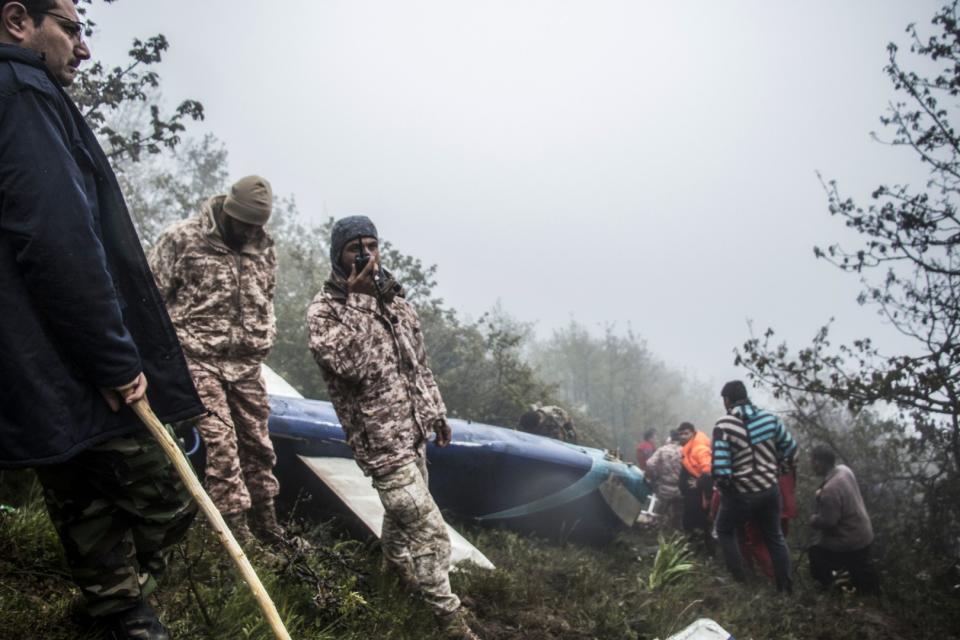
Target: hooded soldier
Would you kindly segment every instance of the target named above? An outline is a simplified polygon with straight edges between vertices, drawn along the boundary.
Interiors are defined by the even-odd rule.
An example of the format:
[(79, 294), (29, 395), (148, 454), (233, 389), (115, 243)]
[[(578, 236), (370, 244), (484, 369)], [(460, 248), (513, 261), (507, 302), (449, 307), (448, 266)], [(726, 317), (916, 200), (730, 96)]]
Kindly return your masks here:
[(280, 487), (272, 471), (276, 458), (268, 433), (269, 406), (261, 367), (276, 339), (276, 323), (273, 304), (276, 273), (274, 242), (265, 228), (272, 210), (272, 191), (268, 180), (254, 175), (239, 179), (226, 194), (214, 196), (203, 203), (195, 216), (173, 225), (162, 234), (150, 254), (150, 264), (184, 350), (198, 391), (210, 414), (198, 424), (207, 448), (205, 479), (208, 492), (241, 543), (252, 543), (253, 536), (270, 545), (285, 537), (276, 517), (274, 501)]
[(457, 596), (453, 594), (449, 582), (450, 542), (444, 520), (428, 489), (426, 446), (429, 435), (436, 434), (436, 445), (445, 446), (452, 440), (444, 404), (428, 362), (418, 314), (403, 296), (403, 289), (380, 264), (379, 241), (375, 225), (366, 216), (352, 216), (336, 221), (331, 235), (331, 275), (308, 309), (311, 349), (358, 465), (371, 478), (383, 505), (382, 551), (387, 565), (420, 594), (432, 610), (447, 638), (475, 640)]

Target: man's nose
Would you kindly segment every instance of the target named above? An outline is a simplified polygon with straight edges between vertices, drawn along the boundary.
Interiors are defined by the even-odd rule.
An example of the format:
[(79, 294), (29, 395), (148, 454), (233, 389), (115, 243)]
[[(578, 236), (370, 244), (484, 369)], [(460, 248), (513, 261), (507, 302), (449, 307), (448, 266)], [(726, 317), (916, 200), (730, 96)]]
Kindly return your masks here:
[(83, 40), (74, 47), (74, 52), (75, 56), (81, 60), (86, 60), (91, 58), (91, 52), (87, 43)]

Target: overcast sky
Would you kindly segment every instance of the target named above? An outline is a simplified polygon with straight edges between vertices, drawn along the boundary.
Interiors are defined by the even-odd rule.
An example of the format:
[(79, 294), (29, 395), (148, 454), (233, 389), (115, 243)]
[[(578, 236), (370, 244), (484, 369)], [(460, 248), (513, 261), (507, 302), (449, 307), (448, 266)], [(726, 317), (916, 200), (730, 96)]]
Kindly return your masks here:
[(922, 0), (689, 1), (423, 0), (261, 2), (121, 0), (113, 5), (95, 4), (91, 16), (100, 26), (91, 43), (95, 59), (121, 63), (132, 38), (164, 33), (172, 45), (159, 71), (170, 104), (189, 97), (203, 102), (208, 120), (191, 133), (212, 132), (228, 146), (234, 178), (254, 172), (268, 177), (278, 194), (296, 196), (302, 213), (313, 220), (362, 212), (374, 219), (382, 236), (403, 251), (439, 266), (439, 293), (466, 316), (476, 317), (498, 301), (519, 320), (535, 322), (541, 336), (573, 318), (598, 331), (606, 323), (633, 327), (663, 360), (698, 377), (718, 381), (744, 374), (732, 366), (732, 349), (748, 338), (748, 318), (760, 329), (771, 326), (796, 346), (809, 342), (817, 327), (835, 316), (840, 339), (869, 334), (893, 349), (901, 346), (872, 310), (855, 305), (858, 281), (813, 258), (812, 246), (851, 237), (829, 213), (816, 170), (839, 181), (847, 194), (866, 197), (875, 186), (893, 179), (920, 184), (925, 179), (910, 154), (871, 141), (869, 133), (882, 130), (878, 119), (894, 95), (883, 71), (889, 41), (905, 42), (904, 28), (910, 21), (927, 26), (939, 3)]

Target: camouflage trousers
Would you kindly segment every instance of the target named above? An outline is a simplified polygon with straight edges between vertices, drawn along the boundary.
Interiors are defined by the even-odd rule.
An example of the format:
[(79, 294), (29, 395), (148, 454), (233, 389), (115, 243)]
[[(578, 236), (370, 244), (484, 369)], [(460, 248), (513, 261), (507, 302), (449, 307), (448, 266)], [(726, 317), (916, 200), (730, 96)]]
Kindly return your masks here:
[(414, 581), (422, 597), (438, 617), (459, 609), (460, 599), (452, 592), (449, 580), (451, 545), (445, 522), (429, 491), (425, 455), (421, 452), (420, 458), (392, 472), (374, 478), (373, 482), (385, 510), (382, 529), (381, 541), (384, 557), (404, 575)]
[(151, 435), (145, 431), (128, 437), (116, 438), (86, 450), (65, 463), (35, 468), (43, 489), (48, 512), (61, 540), (73, 578), (87, 601), (89, 613), (94, 616), (108, 615), (135, 606), (156, 588), (156, 581), (166, 567), (166, 548), (183, 539), (196, 513), (196, 508), (175, 470)]
[(197, 424), (207, 449), (205, 476), (206, 491), (222, 514), (234, 514), (247, 511), (253, 503), (261, 504), (271, 500), (279, 493), (279, 484), (272, 471), (277, 459), (268, 434), (269, 405), (263, 376), (235, 382), (228, 382), (207, 371), (192, 367), (191, 372), (201, 399), (210, 413)]

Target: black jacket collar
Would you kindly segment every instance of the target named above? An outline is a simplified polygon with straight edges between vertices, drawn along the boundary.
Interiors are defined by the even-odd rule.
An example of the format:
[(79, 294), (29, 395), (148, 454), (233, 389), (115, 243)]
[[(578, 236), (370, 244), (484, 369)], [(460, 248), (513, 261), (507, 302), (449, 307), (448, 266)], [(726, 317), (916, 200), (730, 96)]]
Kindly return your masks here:
[(42, 53), (27, 48), (14, 45), (0, 43), (0, 62), (6, 62), (10, 61), (25, 64), (46, 70), (45, 58)]

